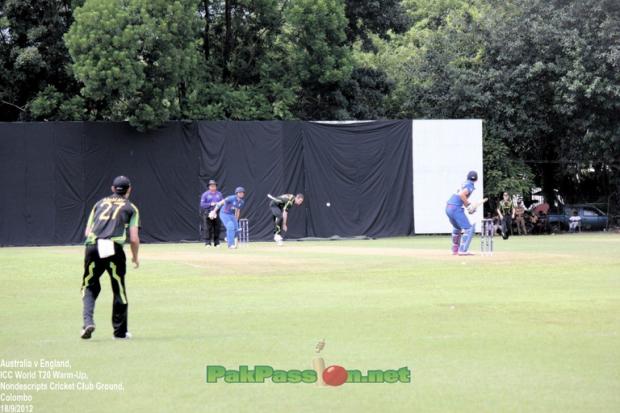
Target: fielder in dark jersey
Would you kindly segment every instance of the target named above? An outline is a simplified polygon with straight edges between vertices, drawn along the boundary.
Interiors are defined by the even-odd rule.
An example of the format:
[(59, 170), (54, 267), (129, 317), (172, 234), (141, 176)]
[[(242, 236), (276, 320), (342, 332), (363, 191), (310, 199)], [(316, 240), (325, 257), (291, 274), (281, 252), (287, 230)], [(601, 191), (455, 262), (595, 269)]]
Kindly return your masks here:
[(285, 232), (289, 229), (287, 227), (288, 213), (289, 209), (294, 205), (299, 206), (304, 202), (304, 195), (300, 193), (296, 195), (285, 194), (275, 197), (269, 195), (271, 212), (274, 218), (274, 240), (279, 243), (281, 243), (282, 239), (281, 231)]
[(127, 330), (127, 317), (128, 305), (125, 287), (126, 259), (123, 247), (129, 231), (133, 263), (137, 269), (139, 265), (138, 255), (139, 243), (138, 229), (140, 225), (140, 221), (138, 208), (128, 200), (131, 190), (131, 184), (128, 178), (121, 176), (114, 179), (112, 188), (113, 194), (97, 202), (91, 211), (85, 231), (86, 241), (84, 273), (82, 283), (83, 313), (83, 326), (81, 338), (90, 339), (95, 329), (95, 324), (93, 319), (95, 303), (101, 289), (100, 278), (104, 271), (109, 272), (114, 297), (113, 301), (112, 320), (114, 331), (114, 338), (126, 339), (132, 336)]
[(503, 199), (499, 202), (499, 206), (497, 209), (498, 214), (502, 224), (501, 227), (502, 238), (505, 240), (509, 238), (509, 237), (512, 232), (512, 221), (515, 217), (515, 213), (516, 213), (514, 205), (510, 195), (506, 191), (503, 194)]

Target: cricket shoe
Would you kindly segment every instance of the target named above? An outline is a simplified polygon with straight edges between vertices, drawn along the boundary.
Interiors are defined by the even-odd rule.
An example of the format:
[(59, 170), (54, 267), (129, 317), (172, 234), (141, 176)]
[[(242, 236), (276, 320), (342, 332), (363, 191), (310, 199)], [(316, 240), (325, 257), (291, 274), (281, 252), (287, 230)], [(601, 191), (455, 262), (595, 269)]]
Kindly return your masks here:
[(237, 249), (238, 248), (237, 245), (232, 245), (227, 248), (231, 249)]
[(116, 340), (127, 340), (132, 339), (133, 336), (132, 335), (130, 332), (126, 332), (124, 337), (113, 336), (113, 339)]
[(475, 256), (475, 254), (470, 252), (460, 252), (459, 251), (458, 256)]
[(92, 334), (95, 330), (95, 325), (89, 325), (82, 329), (80, 336), (83, 339), (90, 339), (92, 336)]

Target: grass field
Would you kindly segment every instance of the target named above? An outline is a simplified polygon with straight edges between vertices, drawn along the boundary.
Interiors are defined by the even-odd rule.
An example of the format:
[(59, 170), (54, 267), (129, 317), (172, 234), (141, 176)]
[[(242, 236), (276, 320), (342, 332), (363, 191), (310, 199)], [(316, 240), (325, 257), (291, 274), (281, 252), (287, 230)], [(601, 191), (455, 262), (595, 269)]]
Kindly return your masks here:
[[(92, 382), (123, 383), (124, 392), (33, 392), (34, 412), (95, 412), (469, 412), (596, 412), (620, 410), (620, 236), (607, 233), (498, 239), (494, 257), (454, 257), (447, 255), (449, 237), (420, 237), (365, 241), (287, 243), (281, 249), (270, 243), (257, 243), (236, 251), (206, 249), (199, 244), (145, 245), (142, 249), (142, 266), (127, 275), (131, 341), (113, 341), (110, 322), (111, 294), (106, 274), (96, 312), (97, 330), (92, 341), (80, 341), (82, 247), (0, 248), (0, 359), (68, 359), (73, 370), (85, 371)], [(326, 339), (325, 362), (363, 370), (408, 367), (413, 371), (411, 384), (350, 384), (322, 389), (314, 384), (205, 384), (205, 365), (217, 364), (236, 369), (240, 365), (266, 364), (285, 369), (309, 369), (317, 340)]]

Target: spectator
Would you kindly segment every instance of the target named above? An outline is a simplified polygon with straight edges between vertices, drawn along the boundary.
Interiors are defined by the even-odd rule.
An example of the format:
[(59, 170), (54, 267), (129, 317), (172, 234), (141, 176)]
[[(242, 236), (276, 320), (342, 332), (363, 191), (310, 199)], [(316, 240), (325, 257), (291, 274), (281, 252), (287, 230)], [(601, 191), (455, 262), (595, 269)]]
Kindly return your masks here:
[(517, 208), (515, 208), (515, 221), (517, 225), (517, 230), (519, 235), (527, 235), (527, 229), (525, 223), (525, 206), (523, 202), (524, 201), (520, 199), (518, 202)]
[(546, 233), (550, 233), (548, 223), (548, 216), (543, 210), (539, 210), (538, 212), (537, 221), (536, 225), (537, 233), (542, 234)]
[(578, 213), (577, 209), (573, 210), (573, 214), (569, 219), (569, 232), (573, 233), (577, 231), (577, 230), (581, 231), (581, 218)]

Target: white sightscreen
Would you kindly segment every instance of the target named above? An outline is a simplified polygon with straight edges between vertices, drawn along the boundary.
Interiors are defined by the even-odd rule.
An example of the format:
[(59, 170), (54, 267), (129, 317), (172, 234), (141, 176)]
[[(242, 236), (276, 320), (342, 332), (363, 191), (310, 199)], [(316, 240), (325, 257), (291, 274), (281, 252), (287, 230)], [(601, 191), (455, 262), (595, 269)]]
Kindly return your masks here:
[[(476, 170), (479, 176), (475, 191), (470, 199), (478, 200), (483, 198), (482, 120), (413, 120), (413, 183), (414, 205), (414, 230), (415, 234), (450, 233), (452, 228), (445, 214), (446, 201), (466, 181), (467, 171)], [(480, 231), (480, 222), (483, 216), (482, 207), (473, 215), (466, 214), (472, 223), (476, 222), (476, 231)]]

